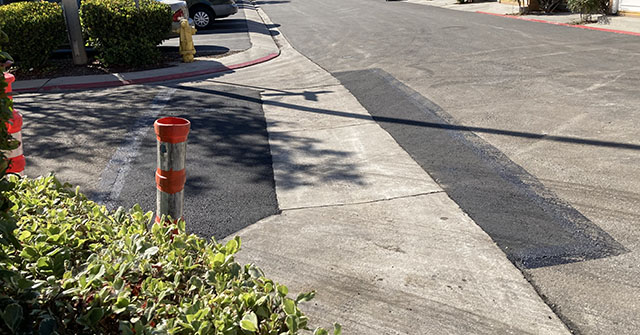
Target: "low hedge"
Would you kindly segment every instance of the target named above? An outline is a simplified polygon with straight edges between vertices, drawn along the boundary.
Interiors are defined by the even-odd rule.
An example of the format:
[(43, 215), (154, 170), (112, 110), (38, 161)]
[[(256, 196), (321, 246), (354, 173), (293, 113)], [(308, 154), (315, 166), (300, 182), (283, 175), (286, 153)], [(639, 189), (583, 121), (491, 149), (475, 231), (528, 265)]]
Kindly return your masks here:
[(99, 53), (100, 60), (107, 65), (142, 66), (159, 62), (160, 52), (157, 47), (170, 33), (172, 21), (172, 13), (169, 6), (154, 0), (139, 0), (140, 10), (136, 8), (133, 0), (83, 0), (80, 13), (83, 28), (88, 38), (89, 43), (95, 47)]
[[(18, 248), (11, 244), (0, 245), (0, 333), (79, 334), (205, 334), (228, 335), (254, 334), (267, 335), (297, 334), (307, 328), (307, 317), (299, 310), (298, 303), (313, 298), (314, 292), (300, 294), (294, 299), (288, 297), (288, 288), (265, 277), (262, 271), (252, 265), (241, 265), (234, 261), (234, 254), (240, 249), (240, 239), (236, 237), (223, 245), (185, 233), (185, 223), (181, 221), (175, 225), (154, 224), (148, 229), (154, 214), (144, 213), (138, 205), (128, 211), (121, 209), (111, 212), (50, 176), (36, 179), (11, 179), (17, 185), (10, 198), (14, 203), (12, 211), (19, 219), (16, 234), (22, 247)], [(315, 329), (314, 335), (328, 334), (324, 329)], [(338, 325), (333, 334), (341, 333)]]
[(67, 39), (66, 28), (62, 10), (58, 4), (44, 1), (18, 2), (0, 6), (0, 28), (9, 36), (9, 44), (2, 45), (2, 49), (13, 56), (18, 64), (25, 67), (38, 67), (46, 63), (51, 53)]

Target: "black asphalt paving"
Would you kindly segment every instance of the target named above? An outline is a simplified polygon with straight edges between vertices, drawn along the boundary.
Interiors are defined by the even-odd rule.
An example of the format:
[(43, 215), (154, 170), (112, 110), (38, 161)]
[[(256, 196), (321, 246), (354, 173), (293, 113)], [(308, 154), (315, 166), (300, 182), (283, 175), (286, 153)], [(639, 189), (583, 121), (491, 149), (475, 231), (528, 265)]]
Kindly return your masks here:
[[(381, 69), (333, 73), (358, 100), (384, 129), (443, 187), (446, 192), (498, 245), (512, 262), (523, 268), (536, 268), (611, 256), (623, 253), (627, 250), (605, 232), (539, 182), (536, 178), (474, 133), (481, 130), (459, 125), (441, 108), (400, 82)], [(513, 132), (513, 136), (524, 135)]]
[[(207, 84), (191, 87), (176, 84), (169, 86), (129, 86), (120, 88), (79, 92), (27, 94), (16, 96), (16, 106), (24, 115), (24, 147), (27, 160), (27, 174), (32, 177), (53, 172), (64, 182), (69, 182), (93, 199), (113, 207), (120, 206), (127, 208), (139, 203), (145, 211), (156, 211), (155, 171), (156, 167), (156, 139), (153, 129), (154, 119), (165, 116), (180, 116), (190, 120), (191, 126), (187, 148), (187, 175), (184, 216), (188, 231), (206, 238), (224, 238), (265, 217), (278, 213), (278, 208), (265, 120), (258, 91), (249, 89)], [(105, 187), (105, 169), (120, 169), (122, 189), (115, 197), (111, 196), (113, 181)], [(131, 160), (117, 158), (123, 147)], [(171, 92), (169, 100), (158, 102), (158, 97)], [(160, 108), (159, 116), (149, 112)]]
[[(205, 238), (214, 237), (218, 239), (228, 236), (257, 221), (278, 212), (271, 158), (265, 121), (258, 91), (221, 86), (200, 86), (196, 88), (176, 85), (177, 91), (172, 95), (171, 102), (163, 109), (163, 116), (175, 116), (187, 118), (192, 123), (187, 146), (187, 181), (184, 189), (185, 195), (184, 217), (189, 231)], [(132, 164), (133, 168), (126, 178), (125, 186), (115, 204), (128, 208), (137, 203), (148, 209), (156, 210), (156, 189), (154, 175), (156, 168), (156, 137), (150, 126), (141, 146), (139, 155)], [(228, 98), (229, 94), (245, 98), (241, 99)]]

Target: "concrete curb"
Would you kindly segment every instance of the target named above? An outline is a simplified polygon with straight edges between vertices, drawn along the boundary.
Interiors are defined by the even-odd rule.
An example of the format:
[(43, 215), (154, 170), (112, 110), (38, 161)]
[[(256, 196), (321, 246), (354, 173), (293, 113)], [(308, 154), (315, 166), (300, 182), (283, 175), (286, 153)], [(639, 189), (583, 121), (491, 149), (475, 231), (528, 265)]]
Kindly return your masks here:
[(250, 41), (252, 46), (248, 49), (239, 53), (216, 59), (197, 59), (192, 63), (182, 63), (178, 66), (158, 69), (131, 72), (100, 75), (76, 76), (18, 81), (14, 83), (13, 92), (26, 93), (48, 91), (77, 90), (114, 87), (129, 85), (184, 79), (205, 75), (230, 71), (266, 62), (279, 56), (281, 52), (272, 37), (261, 16), (257, 13), (257, 9), (251, 4), (253, 8), (246, 8), (245, 13)]
[(518, 16), (486, 12), (482, 11), (476, 11), (476, 13), (508, 18), (540, 23), (552, 24), (554, 25), (570, 27), (583, 29), (592, 30), (622, 34), (636, 36), (640, 36), (640, 33), (633, 32), (613, 29), (604, 28), (588, 26), (584, 25), (577, 25), (560, 22), (549, 21)]

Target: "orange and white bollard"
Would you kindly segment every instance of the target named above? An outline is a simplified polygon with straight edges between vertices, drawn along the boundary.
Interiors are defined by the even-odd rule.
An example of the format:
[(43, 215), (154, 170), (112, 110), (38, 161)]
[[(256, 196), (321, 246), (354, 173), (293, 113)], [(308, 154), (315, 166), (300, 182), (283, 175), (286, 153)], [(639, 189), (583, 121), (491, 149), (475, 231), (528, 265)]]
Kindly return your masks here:
[(167, 216), (174, 220), (183, 218), (184, 198), (184, 187), (186, 180), (186, 171), (185, 167), (187, 138), (190, 130), (190, 122), (184, 118), (172, 117), (165, 117), (155, 121), (154, 128), (157, 138), (157, 168), (156, 173), (157, 201), (156, 222), (160, 222), (163, 216)]
[[(15, 173), (23, 175), (26, 164), (26, 161), (23, 153), (21, 131), (23, 120), (21, 114), (14, 108), (12, 117), (6, 125), (9, 133), (12, 137), (20, 142), (18, 148), (14, 150), (5, 153), (10, 162), (6, 173)], [(5, 89), (5, 93), (10, 93), (12, 84), (15, 80), (14, 76), (8, 73), (4, 73), (4, 77), (8, 85)], [(12, 95), (8, 97), (12, 100)]]

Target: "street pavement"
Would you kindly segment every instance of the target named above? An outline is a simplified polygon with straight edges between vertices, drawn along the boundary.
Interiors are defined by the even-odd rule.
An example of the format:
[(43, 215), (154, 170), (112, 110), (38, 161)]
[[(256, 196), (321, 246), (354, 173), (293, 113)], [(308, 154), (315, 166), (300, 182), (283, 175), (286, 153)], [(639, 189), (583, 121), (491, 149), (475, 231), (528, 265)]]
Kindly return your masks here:
[[(345, 334), (580, 333), (632, 334), (638, 329), (636, 235), (630, 234), (637, 218), (632, 168), (640, 145), (633, 137), (633, 104), (637, 97), (633, 75), (623, 70), (636, 49), (625, 36), (587, 32), (411, 4), (351, 0), (347, 2), (258, 2), (270, 16), (245, 8), (251, 49), (215, 61), (170, 69), (172, 79), (181, 69), (187, 78), (219, 65), (227, 71), (176, 81), (87, 91), (20, 94), (15, 101), (25, 118), (25, 149), (28, 159), (27, 173), (32, 176), (55, 171), (61, 179), (77, 184), (97, 200), (110, 206), (140, 204), (153, 211), (155, 146), (151, 125), (154, 118), (168, 114), (191, 118), (194, 127), (189, 142), (186, 218), (189, 230), (204, 237), (227, 238), (238, 233), (244, 241), (239, 260), (258, 263), (270, 277), (288, 285), (293, 293), (317, 289), (317, 299), (303, 306), (315, 326), (342, 322)], [(278, 45), (279, 57), (243, 70), (231, 65), (258, 63)], [(598, 62), (581, 54), (586, 50), (601, 56)], [(129, 78), (155, 78), (139, 72)], [(608, 47), (581, 42), (588, 38)], [(87, 84), (96, 77), (73, 80)], [(556, 55), (572, 55), (571, 62)]]

